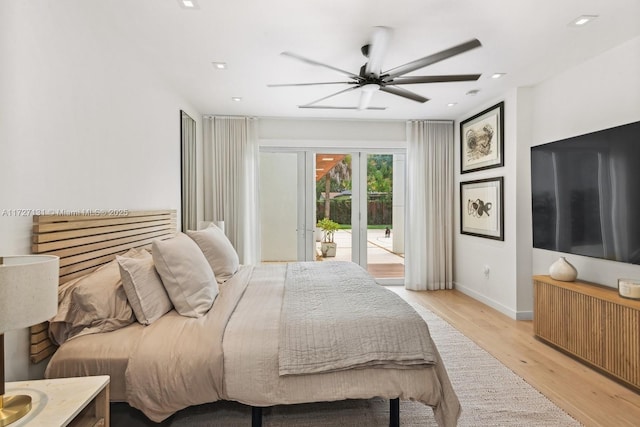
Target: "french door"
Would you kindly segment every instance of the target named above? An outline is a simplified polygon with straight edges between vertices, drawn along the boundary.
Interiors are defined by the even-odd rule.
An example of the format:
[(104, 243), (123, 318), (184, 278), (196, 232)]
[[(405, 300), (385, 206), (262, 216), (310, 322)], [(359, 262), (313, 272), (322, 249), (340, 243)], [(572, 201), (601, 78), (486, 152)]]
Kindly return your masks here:
[[(260, 178), (262, 262), (275, 262), (325, 260), (350, 260), (370, 271), (382, 284), (402, 284), (404, 275), (404, 153), (343, 152), (314, 150), (292, 151), (261, 151)], [(323, 251), (323, 232), (316, 227), (317, 221), (327, 216), (341, 226), (333, 236), (336, 248), (334, 253)]]

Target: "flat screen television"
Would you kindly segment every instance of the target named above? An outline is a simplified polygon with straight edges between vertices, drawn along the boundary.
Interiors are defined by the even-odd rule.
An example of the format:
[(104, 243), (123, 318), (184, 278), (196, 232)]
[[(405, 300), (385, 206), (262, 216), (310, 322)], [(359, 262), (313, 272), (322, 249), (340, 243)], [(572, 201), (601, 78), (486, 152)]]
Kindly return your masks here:
[(533, 246), (537, 248), (640, 265), (640, 121), (533, 147), (531, 151)]

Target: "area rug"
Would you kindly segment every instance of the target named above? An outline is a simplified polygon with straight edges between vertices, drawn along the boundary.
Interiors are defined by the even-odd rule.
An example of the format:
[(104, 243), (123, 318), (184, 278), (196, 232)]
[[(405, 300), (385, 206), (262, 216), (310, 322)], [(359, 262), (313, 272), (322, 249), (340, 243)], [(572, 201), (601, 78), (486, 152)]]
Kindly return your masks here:
[[(492, 356), (438, 316), (419, 305), (411, 304), (427, 322), (433, 338), (439, 350), (463, 409), (458, 425), (474, 427), (491, 426), (514, 426), (559, 427), (580, 426), (580, 424)], [(387, 426), (389, 421), (389, 402), (382, 399), (371, 399), (272, 407), (263, 409), (263, 427), (295, 426), (300, 427)], [(249, 426), (251, 421), (251, 408), (231, 402), (217, 402), (185, 409), (159, 424), (150, 422), (140, 413), (123, 404), (112, 404), (112, 426), (118, 427), (153, 426), (190, 427), (221, 426)], [(400, 426), (437, 426), (431, 408), (416, 402), (400, 401)]]

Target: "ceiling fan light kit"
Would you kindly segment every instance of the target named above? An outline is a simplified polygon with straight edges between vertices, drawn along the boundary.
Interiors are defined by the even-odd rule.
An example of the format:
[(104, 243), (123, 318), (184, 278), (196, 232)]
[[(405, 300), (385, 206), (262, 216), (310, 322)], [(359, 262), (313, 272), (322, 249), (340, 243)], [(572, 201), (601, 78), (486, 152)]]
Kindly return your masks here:
[[(272, 84), (268, 87), (304, 86), (321, 85), (346, 84), (350, 87), (303, 105), (299, 105), (300, 108), (346, 109), (363, 110), (383, 110), (385, 107), (371, 107), (370, 103), (375, 91), (381, 91), (420, 103), (426, 102), (430, 99), (400, 87), (402, 85), (450, 82), (475, 81), (479, 79), (482, 74), (439, 75), (429, 76), (404, 76), (409, 73), (481, 46), (480, 40), (474, 39), (383, 72), (381, 67), (390, 39), (391, 31), (390, 27), (375, 27), (370, 43), (361, 47), (361, 53), (369, 59), (360, 69), (358, 74), (353, 73), (291, 52), (282, 52), (282, 55), (316, 66), (327, 68), (346, 76), (351, 80), (330, 82)], [(357, 89), (361, 89), (359, 105), (355, 107), (343, 107), (320, 105), (322, 101)]]

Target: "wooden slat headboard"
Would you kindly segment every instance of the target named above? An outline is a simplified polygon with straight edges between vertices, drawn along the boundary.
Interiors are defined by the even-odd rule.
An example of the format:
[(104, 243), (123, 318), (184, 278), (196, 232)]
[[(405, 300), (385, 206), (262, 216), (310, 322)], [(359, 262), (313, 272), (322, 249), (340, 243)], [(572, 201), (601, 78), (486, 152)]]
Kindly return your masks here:
[[(154, 239), (166, 239), (174, 236), (177, 230), (176, 210), (154, 210), (150, 211), (131, 211), (118, 215), (37, 215), (33, 217), (32, 246), (32, 253), (55, 255), (60, 257), (59, 285), (90, 272), (114, 259), (116, 255), (121, 254), (132, 248), (149, 246)], [(56, 347), (48, 338), (48, 322), (31, 327), (30, 336), (30, 358), (33, 363), (38, 363), (55, 353)]]

